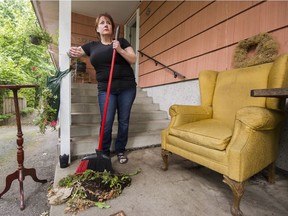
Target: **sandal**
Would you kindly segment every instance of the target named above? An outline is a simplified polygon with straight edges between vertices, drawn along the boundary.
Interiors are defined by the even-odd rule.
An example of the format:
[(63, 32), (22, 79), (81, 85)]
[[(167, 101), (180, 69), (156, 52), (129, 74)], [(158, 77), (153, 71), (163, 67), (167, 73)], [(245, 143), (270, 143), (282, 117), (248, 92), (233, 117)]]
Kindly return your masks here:
[(128, 162), (128, 160), (127, 156), (124, 155), (124, 153), (118, 153), (117, 155), (119, 163), (122, 164), (124, 164)]

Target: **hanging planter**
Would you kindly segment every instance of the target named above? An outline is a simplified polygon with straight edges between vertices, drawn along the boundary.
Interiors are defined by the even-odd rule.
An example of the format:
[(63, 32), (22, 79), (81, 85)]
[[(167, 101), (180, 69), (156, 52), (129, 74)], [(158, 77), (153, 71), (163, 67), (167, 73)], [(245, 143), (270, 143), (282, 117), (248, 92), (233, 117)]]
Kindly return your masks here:
[(86, 72), (86, 63), (81, 61), (77, 61), (76, 64), (76, 68), (78, 72)]
[(40, 38), (36, 36), (30, 35), (30, 42), (35, 45), (40, 45), (41, 43), (41, 38)]
[(48, 44), (53, 43), (53, 39), (51, 35), (41, 28), (40, 27), (36, 27), (36, 28), (31, 30), (29, 36), (30, 36), (30, 40), (32, 44), (36, 45), (40, 45), (42, 42), (46, 44)]
[(76, 60), (73, 65), (73, 70), (74, 68), (77, 72), (81, 72), (85, 73), (86, 71), (86, 63), (80, 60), (81, 59), (76, 59)]

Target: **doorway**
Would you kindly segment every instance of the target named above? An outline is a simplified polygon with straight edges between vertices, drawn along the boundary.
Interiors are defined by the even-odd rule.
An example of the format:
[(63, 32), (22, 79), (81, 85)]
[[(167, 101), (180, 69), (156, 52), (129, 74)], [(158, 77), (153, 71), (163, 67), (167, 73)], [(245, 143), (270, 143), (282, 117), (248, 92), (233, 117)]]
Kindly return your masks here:
[(136, 54), (136, 63), (132, 65), (133, 70), (134, 70), (136, 81), (137, 83), (138, 81), (138, 67), (139, 59), (138, 55), (139, 45), (139, 9), (137, 9), (135, 13), (133, 15), (127, 22), (124, 26), (124, 38), (130, 43)]

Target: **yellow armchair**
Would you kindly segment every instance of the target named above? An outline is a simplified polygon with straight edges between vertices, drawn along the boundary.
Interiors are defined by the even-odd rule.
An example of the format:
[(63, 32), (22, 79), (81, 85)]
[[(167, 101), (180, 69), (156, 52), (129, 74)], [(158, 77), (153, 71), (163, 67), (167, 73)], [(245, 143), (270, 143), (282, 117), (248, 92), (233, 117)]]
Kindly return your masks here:
[(231, 211), (232, 215), (244, 215), (240, 209), (240, 203), (244, 190), (245, 181), (265, 168), (269, 168), (268, 178), (269, 182), (274, 183), (275, 163), (277, 157), (280, 127), (284, 117), (284, 108), (285, 100), (276, 98), (256, 97), (250, 97), (251, 89), (277, 88), (283, 88), (288, 86), (288, 55), (281, 55), (272, 63), (264, 64), (245, 68), (235, 69), (220, 72), (214, 71), (202, 71), (199, 75), (199, 80), (201, 100), (201, 106), (183, 105), (174, 105), (170, 107), (169, 112), (171, 119), (169, 127), (162, 131), (162, 156), (164, 163), (164, 170), (168, 170), (168, 157), (171, 152), (194, 162), (204, 166), (217, 172), (223, 174), (224, 182), (229, 185), (233, 193), (233, 203), (231, 207)]

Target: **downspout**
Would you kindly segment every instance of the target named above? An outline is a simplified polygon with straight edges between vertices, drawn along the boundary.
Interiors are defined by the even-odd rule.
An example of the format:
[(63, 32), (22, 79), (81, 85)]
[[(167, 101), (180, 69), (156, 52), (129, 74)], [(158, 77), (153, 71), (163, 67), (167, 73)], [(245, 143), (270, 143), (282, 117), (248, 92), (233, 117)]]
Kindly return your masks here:
[[(60, 124), (60, 154), (63, 155), (65, 154), (70, 156), (69, 159), (69, 164), (71, 161), (70, 136), (71, 114), (71, 75), (70, 73), (63, 78), (61, 83), (60, 98), (60, 114), (59, 118)], [(59, 67), (60, 71), (64, 71), (70, 67), (70, 62), (67, 53), (71, 45), (71, 0), (64, 0), (66, 1), (59, 0)]]

